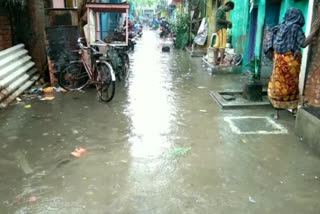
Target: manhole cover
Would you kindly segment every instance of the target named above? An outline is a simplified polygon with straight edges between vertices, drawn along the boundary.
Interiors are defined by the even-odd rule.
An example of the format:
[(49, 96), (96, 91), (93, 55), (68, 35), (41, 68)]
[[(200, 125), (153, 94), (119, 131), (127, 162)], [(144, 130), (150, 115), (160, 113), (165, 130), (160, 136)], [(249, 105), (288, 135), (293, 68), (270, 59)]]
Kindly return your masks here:
[(225, 117), (224, 120), (229, 123), (230, 127), (234, 133), (241, 134), (286, 134), (288, 133), (287, 129), (280, 125), (274, 122), (271, 118), (265, 117), (260, 117), (248, 116), (246, 117)]

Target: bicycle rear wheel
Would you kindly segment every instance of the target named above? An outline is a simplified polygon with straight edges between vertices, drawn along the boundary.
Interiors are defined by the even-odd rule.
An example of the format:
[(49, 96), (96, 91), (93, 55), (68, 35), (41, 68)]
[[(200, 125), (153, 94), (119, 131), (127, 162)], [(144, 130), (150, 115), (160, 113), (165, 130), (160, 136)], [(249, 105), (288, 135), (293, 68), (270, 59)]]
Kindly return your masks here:
[(115, 90), (115, 82), (112, 78), (112, 72), (108, 66), (104, 64), (99, 64), (97, 67), (97, 80), (96, 87), (98, 92), (98, 96), (102, 101), (109, 102), (114, 98)]
[(61, 87), (68, 90), (80, 90), (85, 87), (88, 83), (89, 81), (89, 77), (85, 69), (82, 65), (82, 63), (77, 61), (78, 62), (73, 62), (68, 65), (59, 75), (58, 82)]

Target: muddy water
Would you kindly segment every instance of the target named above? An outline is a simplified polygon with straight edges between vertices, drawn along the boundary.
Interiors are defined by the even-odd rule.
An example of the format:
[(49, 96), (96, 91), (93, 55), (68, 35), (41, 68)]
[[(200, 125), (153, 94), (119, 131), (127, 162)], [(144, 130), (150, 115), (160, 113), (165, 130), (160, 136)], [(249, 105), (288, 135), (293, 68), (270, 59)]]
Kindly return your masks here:
[[(115, 100), (108, 104), (97, 102), (94, 89), (64, 94), (56, 94), (56, 99), (47, 103), (36, 99), (13, 105), (0, 113), (0, 213), (125, 213), (129, 214), (176, 213), (318, 213), (320, 208), (320, 172), (319, 168), (320, 160), (293, 135), (294, 118), (285, 114), (279, 123), (288, 130), (290, 134), (272, 135), (237, 135), (223, 119), (227, 116), (267, 116), (271, 112), (270, 108), (243, 110), (221, 110), (212, 100), (209, 95), (210, 90), (240, 89), (246, 77), (241, 75), (219, 74), (212, 73), (206, 69), (199, 59), (191, 59), (185, 52), (173, 51), (164, 54), (160, 50), (161, 42), (155, 33), (146, 31), (131, 58), (131, 73), (128, 87), (118, 84)], [(87, 152), (79, 158), (72, 158), (69, 153), (79, 146), (86, 148)], [(24, 104), (32, 104), (30, 109), (24, 109)], [(248, 122), (246, 128), (255, 126)]]

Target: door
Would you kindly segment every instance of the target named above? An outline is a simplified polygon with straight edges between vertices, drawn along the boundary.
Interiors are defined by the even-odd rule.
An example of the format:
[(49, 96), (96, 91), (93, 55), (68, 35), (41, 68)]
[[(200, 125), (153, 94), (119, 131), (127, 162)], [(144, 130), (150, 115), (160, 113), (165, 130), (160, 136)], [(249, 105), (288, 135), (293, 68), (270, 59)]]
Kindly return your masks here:
[[(267, 41), (269, 36), (271, 36), (271, 32), (273, 28), (274, 27), (279, 24), (280, 18), (281, 1), (277, 0), (271, 0), (267, 2), (266, 13), (266, 18), (265, 22), (264, 31), (263, 46)], [(272, 73), (273, 62), (269, 59), (262, 53), (261, 60), (261, 77), (264, 78), (269, 79)]]
[(252, 9), (250, 20), (249, 40), (247, 54), (247, 63), (249, 63), (254, 57), (254, 53), (256, 40), (257, 26), (258, 12), (258, 8), (256, 7)]

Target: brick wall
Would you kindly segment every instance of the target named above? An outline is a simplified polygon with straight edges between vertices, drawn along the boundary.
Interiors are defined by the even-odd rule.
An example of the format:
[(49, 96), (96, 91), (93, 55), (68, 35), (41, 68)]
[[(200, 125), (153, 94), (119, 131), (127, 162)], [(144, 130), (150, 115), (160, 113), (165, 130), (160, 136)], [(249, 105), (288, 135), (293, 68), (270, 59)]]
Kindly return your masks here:
[(0, 11), (0, 51), (8, 48), (12, 46), (12, 39), (11, 32), (11, 28), (8, 16), (3, 12), (5, 11)]
[(30, 47), (30, 51), (37, 68), (42, 75), (44, 75), (44, 74), (47, 69), (47, 59), (45, 45), (45, 21), (46, 23), (45, 14), (45, 4), (43, 0), (29, 0), (28, 5), (30, 14), (31, 14), (32, 29), (33, 33), (33, 38), (29, 47)]
[(306, 82), (305, 93), (305, 102), (308, 106), (315, 107), (320, 107), (320, 55), (320, 33), (313, 41), (311, 45), (310, 63)]

